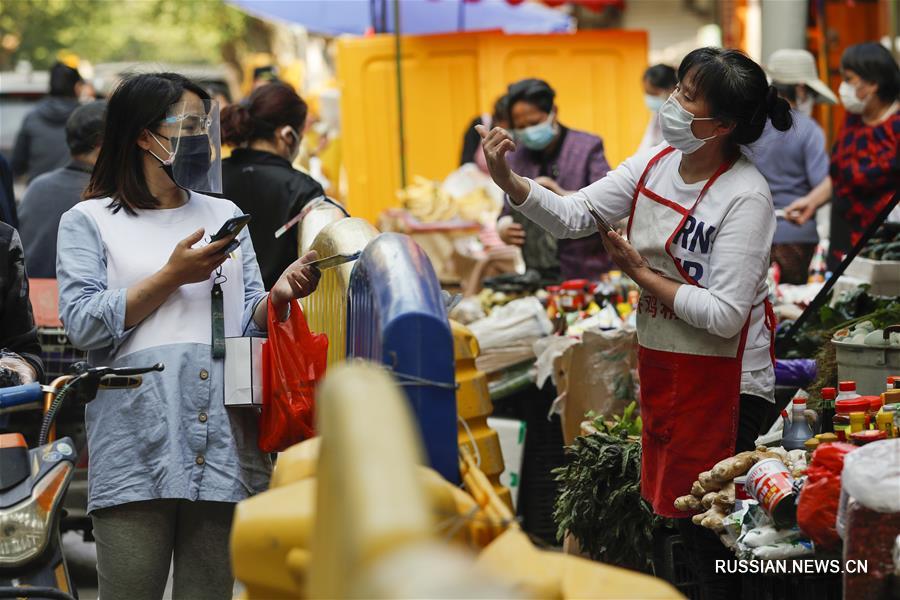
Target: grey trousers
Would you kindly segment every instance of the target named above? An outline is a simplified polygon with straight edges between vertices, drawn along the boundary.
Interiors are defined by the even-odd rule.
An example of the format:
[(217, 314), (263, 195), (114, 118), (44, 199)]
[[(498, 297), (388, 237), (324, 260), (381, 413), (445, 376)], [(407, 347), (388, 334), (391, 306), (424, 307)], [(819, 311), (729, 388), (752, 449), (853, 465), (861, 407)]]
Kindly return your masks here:
[(137, 502), (96, 510), (91, 513), (96, 541), (100, 600), (161, 600), (165, 589), (170, 567), (174, 559), (173, 596), (174, 600), (223, 600), (232, 598), (233, 578), (230, 567), (229, 540), (234, 508), (234, 503), (183, 500), (179, 499), (160, 499)]

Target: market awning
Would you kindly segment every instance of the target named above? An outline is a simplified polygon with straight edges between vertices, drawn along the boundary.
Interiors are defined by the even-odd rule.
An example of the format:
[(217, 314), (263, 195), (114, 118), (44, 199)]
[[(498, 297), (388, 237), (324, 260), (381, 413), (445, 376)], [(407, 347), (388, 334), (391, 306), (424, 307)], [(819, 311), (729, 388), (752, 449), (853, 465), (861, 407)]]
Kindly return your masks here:
[[(507, 0), (404, 0), (399, 3), (401, 31), (405, 34), (431, 34), (499, 29), (509, 33), (547, 33), (572, 31), (573, 23), (571, 17), (561, 11), (534, 3), (515, 4)], [(233, 5), (260, 18), (299, 24), (311, 31), (326, 35), (354, 34), (359, 35), (372, 31), (393, 32), (393, 0), (334, 0), (320, 1), (298, 0), (227, 0)]]

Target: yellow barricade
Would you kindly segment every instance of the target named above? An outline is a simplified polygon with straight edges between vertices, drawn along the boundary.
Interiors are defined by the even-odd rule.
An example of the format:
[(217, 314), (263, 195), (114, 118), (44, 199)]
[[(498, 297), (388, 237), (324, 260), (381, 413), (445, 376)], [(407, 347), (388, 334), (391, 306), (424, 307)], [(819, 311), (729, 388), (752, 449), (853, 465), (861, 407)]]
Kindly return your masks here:
[[(554, 35), (506, 35), (496, 32), (455, 33), (447, 35), (403, 36), (401, 43), (404, 143), (408, 183), (417, 175), (441, 181), (457, 167), (464, 133), (474, 117), (490, 111), (496, 98), (505, 93), (508, 85), (524, 77), (544, 78), (555, 90), (562, 123), (602, 136), (607, 159), (613, 167), (635, 152), (650, 115), (642, 99), (641, 77), (647, 65), (647, 32), (639, 31), (596, 30)], [(336, 40), (338, 69), (340, 74), (343, 157), (347, 175), (347, 205), (352, 213), (375, 224), (383, 210), (400, 206), (395, 192), (402, 187), (397, 92), (395, 40), (393, 35), (347, 36)]]
[(322, 199), (312, 201), (303, 209), (306, 214), (302, 219), (299, 225), (298, 236), (298, 257), (310, 250), (318, 234), (328, 225), (347, 217), (344, 211), (330, 202)]
[(454, 354), (456, 367), (457, 395), (457, 411), (461, 420), (458, 426), (458, 441), (460, 448), (467, 448), (479, 461), (480, 470), (485, 474), (500, 498), (512, 510), (512, 501), (509, 489), (500, 484), (499, 478), (504, 470), (504, 461), (501, 450), (498, 434), (488, 426), (487, 419), (493, 412), (485, 374), (475, 368), (475, 360), (481, 354), (477, 340), (470, 330), (456, 321), (450, 320), (454, 343)]
[[(350, 262), (323, 272), (317, 290), (312, 294), (301, 301), (310, 329), (315, 332), (326, 333), (329, 339), (328, 358), (328, 366), (345, 359), (346, 352), (347, 292), (354, 263)], [(363, 250), (370, 240), (378, 235), (378, 231), (365, 220), (357, 218), (344, 218), (324, 226), (311, 244), (310, 249), (316, 250), (321, 258), (327, 257), (337, 254), (349, 254)]]
[[(462, 447), (460, 465), (466, 491), (453, 486), (422, 465), (423, 450), (406, 398), (383, 367), (356, 361), (334, 367), (321, 386), (317, 426), (322, 440), (304, 442), (282, 454), (277, 471), (294, 461), (288, 470), (297, 479), (243, 501), (236, 506), (231, 539), (232, 571), (244, 587), (244, 600), (295, 598), (541, 598), (675, 599), (683, 597), (667, 583), (653, 577), (538, 548), (528, 540), (466, 449)], [(449, 543), (462, 527), (475, 534), (462, 545)]]

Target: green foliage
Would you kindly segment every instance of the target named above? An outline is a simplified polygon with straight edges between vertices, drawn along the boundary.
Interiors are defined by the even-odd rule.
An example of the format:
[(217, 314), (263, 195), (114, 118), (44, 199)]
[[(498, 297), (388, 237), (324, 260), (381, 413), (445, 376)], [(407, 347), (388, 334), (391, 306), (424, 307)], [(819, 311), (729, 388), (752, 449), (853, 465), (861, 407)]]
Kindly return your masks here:
[(583, 551), (593, 559), (616, 565), (643, 571), (647, 571), (652, 550), (652, 538), (655, 529), (666, 524), (667, 520), (654, 514), (651, 507), (640, 495), (641, 444), (628, 439), (623, 419), (611, 428), (619, 427), (619, 434), (611, 434), (604, 431), (578, 438), (566, 449), (567, 463), (553, 472), (562, 489), (555, 505), (554, 516), (560, 539), (568, 532), (574, 536)]
[(625, 409), (622, 415), (613, 415), (612, 421), (607, 421), (605, 417), (596, 415), (595, 411), (589, 411), (586, 416), (591, 419), (594, 427), (598, 432), (606, 433), (615, 437), (632, 436), (640, 436), (642, 428), (642, 420), (640, 416), (634, 416), (637, 405), (636, 401), (632, 401)]
[(220, 0), (6, 0), (0, 3), (0, 68), (11, 69), (18, 60), (29, 60), (36, 69), (45, 69), (53, 63), (61, 50), (70, 51), (95, 63), (115, 61), (142, 61), (192, 63), (218, 63), (222, 61), (223, 47), (244, 36), (251, 18)]

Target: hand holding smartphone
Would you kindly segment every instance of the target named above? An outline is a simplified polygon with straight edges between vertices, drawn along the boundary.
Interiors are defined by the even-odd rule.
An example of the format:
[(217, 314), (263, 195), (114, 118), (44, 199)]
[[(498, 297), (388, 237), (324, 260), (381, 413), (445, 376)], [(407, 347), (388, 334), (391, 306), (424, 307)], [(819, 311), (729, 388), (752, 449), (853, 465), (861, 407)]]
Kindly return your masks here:
[[(251, 215), (247, 214), (242, 214), (227, 220), (218, 231), (210, 239), (210, 244), (233, 235), (236, 236), (251, 220)], [(223, 251), (224, 254), (229, 254), (238, 248), (241, 243), (235, 238)]]
[(585, 200), (584, 203), (587, 209), (593, 218), (597, 226), (599, 232), (604, 235), (611, 231), (614, 231), (613, 226)]

